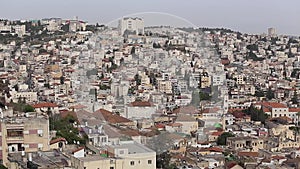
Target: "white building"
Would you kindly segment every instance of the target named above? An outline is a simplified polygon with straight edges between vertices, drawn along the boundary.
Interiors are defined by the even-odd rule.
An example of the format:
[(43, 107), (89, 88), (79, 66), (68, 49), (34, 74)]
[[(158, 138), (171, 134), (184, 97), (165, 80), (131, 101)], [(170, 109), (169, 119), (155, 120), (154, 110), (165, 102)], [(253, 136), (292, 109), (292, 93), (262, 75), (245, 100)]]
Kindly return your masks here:
[(131, 32), (135, 32), (135, 34), (144, 34), (144, 20), (140, 18), (136, 17), (137, 18), (126, 17), (119, 20), (119, 30), (121, 35), (123, 35), (126, 30), (130, 31)]
[(21, 36), (25, 35), (26, 31), (26, 26), (24, 25), (16, 25), (14, 26), (13, 27), (14, 31), (15, 29), (15, 33), (19, 35), (20, 36)]
[(215, 73), (217, 74), (213, 74), (212, 79), (212, 85), (214, 86), (218, 86), (223, 85), (226, 78), (224, 73)]
[(122, 115), (126, 118), (131, 119), (142, 119), (146, 118), (148, 119), (152, 117), (152, 116), (156, 111), (156, 107), (149, 102), (141, 101), (137, 101), (130, 103), (126, 108), (125, 115)]
[(18, 92), (13, 90), (13, 91), (10, 92), (11, 96), (10, 100), (11, 99), (14, 103), (16, 103), (20, 100), (23, 101), (23, 99), (27, 102), (25, 103), (29, 103), (36, 102), (37, 100), (37, 92)]

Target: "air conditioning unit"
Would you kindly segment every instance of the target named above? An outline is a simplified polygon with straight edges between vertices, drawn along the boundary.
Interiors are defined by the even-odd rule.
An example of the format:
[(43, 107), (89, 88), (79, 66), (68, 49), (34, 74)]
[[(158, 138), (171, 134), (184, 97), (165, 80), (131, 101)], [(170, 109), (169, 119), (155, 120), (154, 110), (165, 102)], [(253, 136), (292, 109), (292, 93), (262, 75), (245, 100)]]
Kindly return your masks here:
[(39, 137), (42, 137), (44, 135), (41, 133), (37, 135), (41, 136)]

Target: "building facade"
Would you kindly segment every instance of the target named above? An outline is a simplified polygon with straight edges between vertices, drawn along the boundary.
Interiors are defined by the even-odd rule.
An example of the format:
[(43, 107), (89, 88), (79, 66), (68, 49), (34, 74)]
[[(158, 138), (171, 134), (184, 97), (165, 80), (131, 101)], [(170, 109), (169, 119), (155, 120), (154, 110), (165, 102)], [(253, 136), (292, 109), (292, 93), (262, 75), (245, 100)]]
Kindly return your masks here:
[(133, 32), (137, 35), (140, 34), (144, 34), (144, 20), (141, 18), (136, 18), (138, 17), (134, 18), (126, 17), (119, 20), (119, 30), (121, 35), (123, 35), (126, 30), (132, 32)]
[(7, 163), (7, 158), (10, 153), (16, 153), (21, 152), (23, 156), (29, 156), (31, 152), (43, 151), (47, 151), (50, 149), (49, 142), (49, 121), (48, 117), (44, 116), (30, 116), (26, 117), (17, 117), (13, 118), (3, 119), (0, 126), (1, 130), (0, 141), (0, 159), (6, 167)]

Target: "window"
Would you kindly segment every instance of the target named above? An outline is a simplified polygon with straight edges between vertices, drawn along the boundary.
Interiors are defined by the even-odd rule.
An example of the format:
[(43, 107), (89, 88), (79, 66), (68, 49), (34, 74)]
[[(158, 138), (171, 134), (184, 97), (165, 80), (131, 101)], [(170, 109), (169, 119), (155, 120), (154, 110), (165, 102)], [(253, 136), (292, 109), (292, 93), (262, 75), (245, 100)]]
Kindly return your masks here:
[(114, 167), (110, 167), (110, 169), (114, 169)]
[(130, 161), (130, 165), (134, 165), (134, 161)]
[(152, 164), (152, 160), (148, 160), (148, 164)]

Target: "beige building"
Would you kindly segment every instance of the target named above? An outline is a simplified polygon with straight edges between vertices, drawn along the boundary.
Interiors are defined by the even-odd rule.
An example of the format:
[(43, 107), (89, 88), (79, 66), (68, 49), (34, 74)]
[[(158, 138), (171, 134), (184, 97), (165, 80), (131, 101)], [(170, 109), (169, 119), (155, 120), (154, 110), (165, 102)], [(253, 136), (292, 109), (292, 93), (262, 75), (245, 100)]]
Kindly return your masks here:
[(290, 126), (286, 125), (278, 125), (278, 126), (271, 129), (271, 133), (270, 134), (274, 137), (269, 137), (265, 142), (265, 146), (264, 144), (265, 149), (272, 151), (272, 152), (279, 151), (284, 148), (298, 148), (300, 145), (300, 137), (296, 135), (295, 134), (293, 130), (289, 129)]
[(23, 92), (11, 91), (10, 94), (11, 94), (11, 98), (10, 99), (15, 103), (17, 103), (20, 99), (20, 101), (24, 101), (22, 100), (25, 99), (26, 103), (30, 103), (38, 101), (37, 100), (37, 92)]
[(118, 158), (110, 158), (102, 157), (98, 155), (94, 155), (92, 156), (88, 156), (79, 158), (71, 157), (71, 165), (76, 169), (115, 169), (125, 169), (125, 167), (123, 167), (124, 161), (124, 159)]
[(200, 74), (200, 77), (199, 82), (200, 80), (199, 84), (200, 82), (199, 87), (201, 88), (205, 88), (210, 87), (211, 83), (211, 76), (209, 76), (207, 72), (204, 72)]
[(172, 85), (171, 81), (167, 81), (158, 79), (157, 82), (158, 80), (158, 89), (160, 92), (169, 94), (172, 93)]
[(272, 102), (260, 102), (255, 104), (255, 107), (260, 109), (260, 108), (264, 109), (262, 110), (273, 118), (284, 117), (284, 118), (288, 117), (290, 119), (295, 123), (298, 121), (298, 117), (297, 114), (300, 110), (299, 108), (290, 108), (286, 105), (282, 103)]
[(227, 139), (227, 146), (236, 151), (240, 150), (244, 150), (257, 152), (259, 149), (263, 149), (264, 147), (264, 140), (260, 138), (250, 137), (230, 137), (228, 138)]
[(4, 119), (1, 123), (0, 148), (0, 158), (5, 166), (7, 166), (8, 159), (7, 161), (8, 154), (13, 153), (21, 153), (25, 156), (30, 156), (30, 153), (40, 151), (47, 151), (50, 149), (49, 144), (49, 121), (48, 117), (44, 116), (33, 116), (27, 115), (27, 117), (16, 117)]
[(182, 124), (181, 128), (181, 132), (185, 134), (191, 135), (191, 132), (196, 132), (198, 129), (198, 121), (190, 115), (182, 114), (178, 114), (176, 121), (176, 123), (178, 123)]
[(122, 158), (123, 162), (122, 167), (124, 167), (124, 169), (133, 169), (137, 168), (142, 169), (156, 169), (156, 152), (148, 148), (141, 144), (132, 141), (128, 141), (126, 142), (122, 142), (121, 144), (117, 145), (110, 146), (108, 149), (109, 154), (112, 154), (113, 157), (118, 158)]

